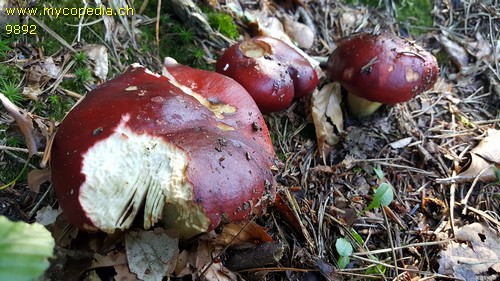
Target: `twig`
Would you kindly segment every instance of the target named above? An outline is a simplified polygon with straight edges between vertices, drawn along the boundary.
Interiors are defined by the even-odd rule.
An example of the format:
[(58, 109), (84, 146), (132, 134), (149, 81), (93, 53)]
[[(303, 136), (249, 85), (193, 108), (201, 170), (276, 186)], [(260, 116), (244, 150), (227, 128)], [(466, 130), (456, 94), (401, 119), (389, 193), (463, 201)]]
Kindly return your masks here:
[[(14, 151), (18, 152), (29, 153), (29, 150), (25, 148), (12, 147), (3, 145), (0, 145), (0, 150), (5, 150)], [(36, 152), (35, 155), (43, 155), (43, 152)]]
[(156, 25), (156, 32), (155, 36), (156, 40), (156, 46), (159, 46), (160, 38), (159, 39), (160, 23), (161, 5), (162, 0), (158, 0), (157, 8)]
[(391, 229), (388, 217), (384, 208), (381, 208), (384, 219), (386, 225), (387, 231), (387, 236), (388, 236), (391, 248), (392, 258), (393, 258), (394, 266), (396, 272), (396, 276), (398, 276), (399, 275), (397, 261), (398, 260), (397, 257), (394, 245), (393, 237), (392, 236)]
[[(455, 241), (455, 239), (449, 239), (447, 240), (429, 242), (415, 243), (402, 246), (394, 247), (394, 250), (400, 250), (408, 248), (424, 247), (429, 246), (435, 246), (449, 243), (450, 242)], [(358, 252), (353, 255), (359, 256), (368, 255), (374, 255), (391, 252), (393, 248), (389, 248), (387, 249), (382, 249), (364, 252)]]

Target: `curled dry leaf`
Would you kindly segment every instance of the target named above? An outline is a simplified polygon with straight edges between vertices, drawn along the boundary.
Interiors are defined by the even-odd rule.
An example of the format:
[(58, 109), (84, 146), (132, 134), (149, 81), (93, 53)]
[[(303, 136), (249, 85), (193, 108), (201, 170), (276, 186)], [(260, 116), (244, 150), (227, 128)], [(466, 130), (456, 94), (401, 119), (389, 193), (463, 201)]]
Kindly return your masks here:
[(438, 180), (438, 182), (443, 183), (454, 181), (457, 182), (469, 182), (473, 181), (477, 178), (484, 182), (490, 182), (498, 180), (498, 170), (500, 170), (500, 146), (498, 145), (500, 142), (500, 130), (489, 129), (485, 138), (475, 148), (465, 155), (465, 159), (462, 163), (461, 168), (457, 176)]
[(500, 130), (490, 129), (487, 132), (487, 136), (480, 142), (478, 146), (470, 152), (480, 156), (486, 160), (490, 162), (494, 162), (495, 163), (500, 164), (500, 146), (498, 145), (500, 142)]
[(314, 42), (315, 34), (313, 30), (308, 26), (302, 23), (295, 21), (288, 17), (284, 17), (283, 20), (284, 25), (284, 29), (286, 33), (294, 43), (296, 43), (299, 48), (307, 49), (311, 48)]
[(255, 36), (259, 35), (272, 37), (281, 40), (285, 42), (306, 58), (316, 71), (318, 73), (318, 77), (320, 77), (322, 73), (321, 69), (319, 67), (319, 62), (311, 57), (293, 43), (292, 40), (286, 32), (285, 34), (285, 29), (283, 25), (279, 19), (261, 12), (260, 13), (256, 12), (254, 13), (246, 12), (243, 16), (245, 17), (245, 21), (249, 22), (250, 28), (255, 30)]
[(272, 242), (272, 237), (268, 234), (264, 228), (253, 221), (247, 222), (234, 222), (224, 225), (221, 234), (216, 237), (214, 243), (224, 246), (231, 245), (233, 246), (242, 244), (246, 242), (252, 242), (256, 241), (265, 242)]
[(21, 131), (24, 136), (27, 147), (29, 153), (29, 157), (33, 156), (37, 151), (37, 144), (36, 139), (34, 135), (34, 128), (31, 116), (26, 110), (20, 108), (13, 103), (4, 95), (0, 92), (0, 100), (5, 108), (9, 113), (13, 117)]
[(326, 85), (320, 90), (315, 90), (312, 97), (312, 116), (315, 128), (319, 148), (322, 154), (327, 149), (339, 142), (338, 136), (335, 134), (334, 125), (338, 132), (344, 132), (343, 123), (343, 114), (340, 105), (342, 100), (340, 84), (333, 82)]

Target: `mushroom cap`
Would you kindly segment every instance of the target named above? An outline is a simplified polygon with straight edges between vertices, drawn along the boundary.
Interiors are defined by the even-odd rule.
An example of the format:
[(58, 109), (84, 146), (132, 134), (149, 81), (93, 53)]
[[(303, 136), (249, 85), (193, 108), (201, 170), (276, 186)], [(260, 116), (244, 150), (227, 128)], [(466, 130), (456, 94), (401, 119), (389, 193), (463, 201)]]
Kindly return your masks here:
[(61, 123), (55, 136), (51, 154), (52, 181), (61, 207), (71, 223), (84, 230), (93, 231), (99, 230), (110, 233), (118, 229), (130, 228), (138, 214), (142, 214), (143, 227), (147, 229), (155, 225), (178, 229), (181, 237), (186, 238), (216, 228), (221, 221), (237, 221), (245, 219), (254, 212), (260, 212), (275, 196), (275, 185), (270, 168), (274, 163), (276, 157), (266, 125), (260, 112), (248, 93), (238, 84), (223, 75), (180, 65), (171, 62), (165, 66), (164, 76), (152, 72), (138, 65), (134, 65), (125, 72), (88, 93), (67, 115)]
[(432, 87), (436, 81), (439, 73), (438, 65), (435, 57), (416, 44), (404, 38), (388, 33), (373, 34), (364, 32), (352, 35), (340, 41), (336, 48), (330, 56), (327, 65), (327, 74), (331, 81), (337, 81), (350, 93), (368, 100), (385, 104), (394, 104), (407, 101)]
[(232, 78), (242, 85), (250, 94), (253, 98), (262, 112), (273, 112), (283, 110), (290, 106), (294, 98), (298, 98), (311, 95), (318, 83), (317, 73), (306, 58), (282, 40), (277, 39), (265, 36), (259, 36), (235, 44), (228, 48), (217, 61), (216, 66), (216, 71)]

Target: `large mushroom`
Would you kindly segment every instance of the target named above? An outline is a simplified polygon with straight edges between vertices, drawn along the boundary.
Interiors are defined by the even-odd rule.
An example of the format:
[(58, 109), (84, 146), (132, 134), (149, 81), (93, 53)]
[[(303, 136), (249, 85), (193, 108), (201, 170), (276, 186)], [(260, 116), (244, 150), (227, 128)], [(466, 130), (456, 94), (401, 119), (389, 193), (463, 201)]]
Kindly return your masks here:
[[(155, 225), (177, 229), (183, 239), (214, 229), (222, 221), (237, 221), (245, 219), (254, 212), (259, 212), (274, 198), (275, 188), (271, 169), (275, 160), (275, 154), (266, 125), (260, 112), (250, 96), (238, 83), (222, 75), (177, 64), (173, 59), (166, 59), (163, 75), (156, 74), (138, 65), (134, 65), (121, 75), (103, 84), (89, 93), (69, 112), (60, 125), (54, 139), (51, 156), (52, 181), (61, 207), (71, 223), (84, 230), (111, 233), (118, 229), (129, 229), (138, 220), (146, 230)], [(139, 214), (143, 217), (136, 221)]]
[(432, 88), (437, 79), (439, 71), (436, 59), (432, 54), (426, 51), (420, 46), (408, 40), (390, 33), (384, 32), (375, 34), (362, 32), (350, 36), (340, 41), (337, 47), (330, 56), (327, 65), (327, 74), (330, 80), (339, 82), (348, 92), (347, 102), (349, 110), (353, 115), (361, 117), (370, 115), (383, 104), (391, 105), (406, 101), (423, 92)]
[(318, 83), (318, 78), (316, 72), (308, 60), (296, 50), (283, 41), (275, 38), (264, 36), (258, 36), (235, 44), (228, 48), (217, 61), (216, 66), (216, 71), (232, 78), (242, 85), (250, 94), (253, 98), (262, 112), (266, 113), (284, 110), (290, 106), (294, 98), (298, 98), (311, 95)]

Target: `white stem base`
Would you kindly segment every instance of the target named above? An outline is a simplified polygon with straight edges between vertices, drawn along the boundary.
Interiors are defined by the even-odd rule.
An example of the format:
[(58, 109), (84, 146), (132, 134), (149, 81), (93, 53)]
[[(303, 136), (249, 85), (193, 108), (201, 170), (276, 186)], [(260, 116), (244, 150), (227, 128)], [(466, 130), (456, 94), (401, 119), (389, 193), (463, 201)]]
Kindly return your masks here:
[(347, 97), (347, 104), (349, 112), (354, 116), (358, 118), (360, 118), (368, 116), (374, 113), (382, 104), (377, 102), (373, 102), (352, 94), (348, 92)]

